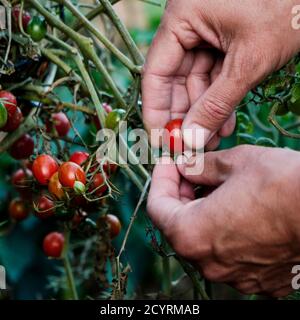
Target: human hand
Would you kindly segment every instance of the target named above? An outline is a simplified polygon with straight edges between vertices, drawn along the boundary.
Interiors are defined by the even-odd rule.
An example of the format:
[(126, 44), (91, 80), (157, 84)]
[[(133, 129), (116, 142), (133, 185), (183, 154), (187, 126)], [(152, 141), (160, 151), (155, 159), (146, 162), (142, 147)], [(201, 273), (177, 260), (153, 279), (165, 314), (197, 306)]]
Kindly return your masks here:
[[(195, 164), (190, 160), (187, 164), (176, 167), (174, 163), (168, 165), (158, 164), (153, 172), (153, 180), (148, 200), (148, 212), (153, 222), (165, 235), (167, 239), (176, 252), (196, 265), (206, 278), (212, 281), (228, 283), (243, 293), (248, 294), (258, 293), (271, 295), (275, 297), (284, 296), (291, 292), (292, 267), (300, 262), (300, 186), (300, 179), (298, 175), (300, 164), (300, 154), (290, 150), (245, 146), (241, 146), (230, 150), (206, 153), (204, 170), (203, 174), (186, 176), (186, 168)], [(215, 187), (215, 191), (205, 198), (194, 200), (193, 184)]]
[[(300, 33), (291, 27), (293, 5), (298, 4), (296, 0), (243, 0), (218, 0), (214, 1), (204, 0), (169, 0), (161, 25), (150, 49), (144, 69), (142, 88), (143, 94), (143, 113), (145, 125), (148, 130), (162, 128), (172, 119), (185, 117), (183, 128), (197, 129), (202, 127), (206, 144), (209, 140), (208, 149), (213, 149), (219, 145), (220, 137), (230, 135), (235, 128), (235, 116), (233, 112), (235, 107), (249, 91), (269, 74), (284, 65), (300, 48)], [(200, 148), (204, 146), (196, 144), (195, 136), (185, 135), (185, 141), (188, 146)]]

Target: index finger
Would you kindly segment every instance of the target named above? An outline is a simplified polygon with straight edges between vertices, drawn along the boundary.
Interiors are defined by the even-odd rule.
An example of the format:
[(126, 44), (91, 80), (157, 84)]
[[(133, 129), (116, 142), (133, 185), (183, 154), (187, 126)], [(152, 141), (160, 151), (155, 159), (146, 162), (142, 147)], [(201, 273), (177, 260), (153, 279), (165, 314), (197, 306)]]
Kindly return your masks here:
[(163, 128), (170, 119), (170, 110), (172, 102), (172, 95), (173, 77), (178, 69), (179, 69), (184, 58), (185, 51), (178, 39), (168, 26), (167, 28), (164, 22), (159, 29), (154, 39), (146, 60), (143, 73), (142, 86), (143, 114), (144, 124), (147, 130), (154, 128)]

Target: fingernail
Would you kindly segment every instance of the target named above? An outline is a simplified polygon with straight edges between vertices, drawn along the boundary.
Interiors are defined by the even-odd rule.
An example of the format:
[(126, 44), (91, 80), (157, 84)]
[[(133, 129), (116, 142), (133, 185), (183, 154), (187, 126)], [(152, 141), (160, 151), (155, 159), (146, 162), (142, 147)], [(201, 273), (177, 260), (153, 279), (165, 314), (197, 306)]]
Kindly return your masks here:
[(214, 133), (208, 129), (201, 126), (195, 123), (191, 123), (193, 124), (187, 126), (183, 128), (183, 133), (184, 141), (187, 146), (192, 149), (197, 149), (195, 150), (203, 149), (207, 143), (212, 137)]

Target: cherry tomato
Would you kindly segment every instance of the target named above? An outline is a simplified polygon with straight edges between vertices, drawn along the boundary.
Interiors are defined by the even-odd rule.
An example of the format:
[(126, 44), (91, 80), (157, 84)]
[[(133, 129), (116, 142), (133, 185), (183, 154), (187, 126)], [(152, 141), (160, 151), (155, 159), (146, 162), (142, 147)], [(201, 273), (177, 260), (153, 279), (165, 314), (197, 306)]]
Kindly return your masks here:
[(56, 232), (51, 232), (44, 238), (43, 243), (43, 250), (45, 254), (49, 257), (57, 258), (61, 257), (63, 251), (64, 243), (64, 236), (62, 233)]
[(116, 237), (120, 234), (121, 230), (121, 226), (122, 228), (120, 221), (117, 216), (111, 214), (107, 214), (104, 218), (105, 222), (107, 223), (110, 230), (110, 234), (111, 238), (115, 238)]
[(3, 90), (1, 91), (0, 92), (0, 99), (7, 111), (8, 115), (12, 116), (16, 111), (17, 109), (17, 102), (16, 98), (12, 93), (8, 91)]
[(17, 221), (19, 221), (23, 220), (28, 217), (29, 213), (29, 209), (25, 202), (21, 199), (20, 198), (16, 198), (12, 200), (9, 205), (9, 213), (11, 218)]
[(6, 125), (8, 118), (8, 114), (6, 109), (3, 104), (4, 103), (0, 103), (0, 129)]
[(74, 152), (70, 157), (69, 161), (73, 162), (81, 166), (89, 157), (90, 156), (89, 153), (81, 151), (76, 151), (78, 152)]
[[(101, 125), (99, 119), (97, 115), (96, 114), (93, 118), (93, 120), (97, 130), (100, 130), (101, 129)], [(111, 106), (107, 103), (103, 103), (102, 105), (107, 114), (111, 113), (113, 110)]]
[(88, 215), (87, 213), (83, 211), (84, 212), (76, 212), (72, 219), (72, 227), (75, 228), (79, 226), (87, 217)]
[(48, 187), (49, 192), (53, 195), (59, 200), (61, 200), (66, 197), (62, 186), (60, 182), (59, 183), (58, 172), (57, 172), (53, 174), (49, 182)]
[(17, 171), (13, 173), (11, 181), (14, 186), (17, 190), (21, 192), (30, 189), (31, 185), (33, 176), (32, 171), (28, 169), (25, 169), (25, 171), (22, 169), (18, 169)]
[(182, 119), (176, 119), (171, 121), (166, 125), (163, 137), (163, 141), (164, 145), (166, 145), (171, 154), (179, 153), (182, 153), (184, 149), (183, 138), (183, 137), (181, 129), (183, 121)]
[(34, 176), (39, 183), (43, 185), (47, 185), (50, 179), (53, 175), (54, 173), (58, 171), (58, 165), (55, 159), (54, 160), (51, 156), (44, 154), (38, 156), (33, 163), (32, 169), (33, 173)]
[(42, 40), (45, 36), (47, 32), (47, 27), (46, 23), (44, 19), (38, 16), (33, 16), (29, 23), (28, 24), (26, 30), (27, 34), (30, 35), (33, 41), (38, 42)]
[(10, 132), (15, 131), (20, 125), (23, 120), (23, 115), (21, 110), (17, 107), (16, 111), (12, 114), (9, 111), (8, 114), (8, 118), (5, 126), (1, 128), (1, 131)]
[[(23, 10), (22, 19), (22, 26), (25, 31), (31, 19), (31, 15), (27, 11)], [(18, 22), (20, 14), (20, 6), (15, 6), (12, 11), (12, 14), (16, 24), (19, 30), (19, 22)]]
[(10, 154), (13, 158), (18, 160), (23, 159), (25, 159), (29, 157), (33, 154), (34, 150), (34, 141), (29, 134), (26, 134), (21, 137), (15, 142), (13, 144), (11, 148), (10, 149)]
[(39, 197), (35, 203), (35, 215), (40, 218), (43, 219), (49, 218), (55, 214), (55, 205), (53, 201), (48, 197), (44, 195), (43, 195)]
[(51, 117), (51, 120), (46, 123), (46, 128), (47, 132), (52, 132), (54, 131), (58, 136), (62, 137), (67, 135), (71, 127), (69, 120), (65, 113), (61, 112), (50, 115), (52, 116)]
[(75, 182), (81, 182), (84, 186), (86, 183), (86, 177), (85, 173), (81, 167), (77, 164), (69, 161), (70, 162), (66, 162), (61, 165), (58, 171), (59, 180), (63, 187), (74, 188)]
[(126, 111), (122, 109), (115, 109), (107, 115), (106, 119), (106, 123), (105, 123), (107, 128), (113, 130), (118, 126), (123, 117), (126, 113)]
[(108, 161), (103, 165), (103, 169), (108, 175), (112, 174), (117, 171), (118, 165), (114, 163), (112, 163)]
[(92, 180), (92, 182), (90, 186), (89, 191), (91, 192), (95, 190), (96, 190), (94, 193), (95, 195), (100, 196), (108, 189), (107, 185), (103, 182), (105, 182), (105, 180), (102, 174), (100, 173), (96, 173), (98, 174), (95, 174)]

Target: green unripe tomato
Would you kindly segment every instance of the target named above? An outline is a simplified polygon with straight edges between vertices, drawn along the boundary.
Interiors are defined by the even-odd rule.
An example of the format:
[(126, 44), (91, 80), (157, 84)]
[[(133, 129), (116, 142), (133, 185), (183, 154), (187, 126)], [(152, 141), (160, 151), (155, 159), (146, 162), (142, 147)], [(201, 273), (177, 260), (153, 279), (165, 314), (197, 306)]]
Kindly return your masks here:
[(107, 115), (105, 124), (106, 126), (106, 128), (114, 130), (118, 125), (120, 121), (121, 121), (123, 117), (126, 113), (127, 112), (123, 109), (115, 109)]
[(0, 129), (6, 125), (8, 117), (7, 111), (5, 107), (1, 102), (0, 105)]
[(33, 41), (38, 42), (42, 40), (45, 36), (47, 32), (47, 25), (44, 19), (38, 16), (34, 16), (30, 21), (26, 29), (27, 34), (31, 37)]

